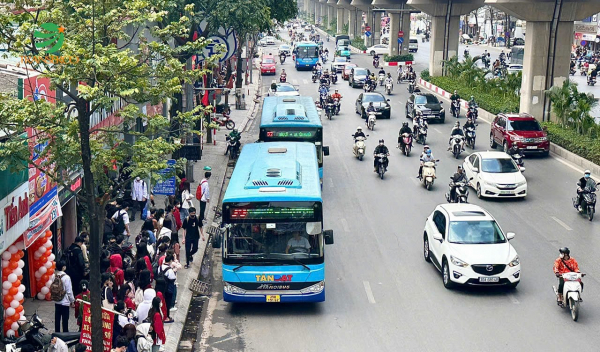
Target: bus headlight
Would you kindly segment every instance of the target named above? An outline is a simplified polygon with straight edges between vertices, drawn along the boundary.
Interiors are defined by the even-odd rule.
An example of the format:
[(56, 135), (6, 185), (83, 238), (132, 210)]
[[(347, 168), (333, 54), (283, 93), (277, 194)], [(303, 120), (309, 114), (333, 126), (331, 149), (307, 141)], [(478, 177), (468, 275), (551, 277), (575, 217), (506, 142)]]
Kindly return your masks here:
[(324, 281), (321, 281), (317, 283), (306, 288), (300, 290), (301, 294), (319, 293), (323, 291), (324, 289)]
[(224, 292), (230, 294), (245, 294), (246, 292), (246, 291), (229, 283), (225, 282), (224, 285)]

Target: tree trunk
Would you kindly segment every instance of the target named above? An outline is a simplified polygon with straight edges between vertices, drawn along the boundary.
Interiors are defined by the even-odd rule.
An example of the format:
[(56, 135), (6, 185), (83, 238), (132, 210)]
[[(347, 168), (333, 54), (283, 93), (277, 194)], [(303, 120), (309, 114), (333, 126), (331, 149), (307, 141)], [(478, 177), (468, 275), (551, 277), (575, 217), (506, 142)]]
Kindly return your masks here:
[[(243, 48), (246, 43), (246, 35), (238, 34), (239, 38), (238, 39), (239, 43), (236, 54), (237, 58), (236, 69), (236, 88), (242, 88), (242, 82), (243, 76), (242, 67), (243, 63), (242, 56)], [(253, 63), (252, 53), (247, 53), (247, 60), (249, 66)], [(245, 69), (248, 70), (248, 67)]]
[(479, 30), (478, 15), (478, 9), (474, 11), (475, 15), (475, 19), (476, 25), (475, 23), (476, 28), (475, 29), (475, 33), (476, 37), (475, 40), (479, 41), (480, 29)]
[(101, 238), (102, 233), (101, 228), (101, 213), (99, 207), (96, 202), (96, 192), (94, 182), (94, 176), (92, 170), (92, 160), (90, 142), (90, 115), (87, 102), (84, 100), (79, 100), (76, 105), (78, 112), (79, 131), (81, 139), (82, 164), (84, 175), (83, 181), (86, 197), (86, 205), (88, 210), (90, 225), (90, 242), (89, 249), (90, 253), (89, 257), (90, 265), (90, 288), (93, 293), (90, 298), (91, 308), (92, 346), (100, 346), (93, 350), (102, 350), (103, 342), (102, 319), (102, 308), (101, 287), (100, 256), (102, 243)]

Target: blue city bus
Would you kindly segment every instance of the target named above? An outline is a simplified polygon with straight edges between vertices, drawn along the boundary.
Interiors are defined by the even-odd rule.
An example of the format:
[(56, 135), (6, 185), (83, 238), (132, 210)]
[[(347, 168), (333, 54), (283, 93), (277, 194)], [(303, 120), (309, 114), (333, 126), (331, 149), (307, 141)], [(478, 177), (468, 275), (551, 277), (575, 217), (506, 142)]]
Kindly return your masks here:
[(228, 302), (320, 302), (325, 300), (325, 277), (324, 244), (333, 244), (333, 230), (323, 231), (323, 208), (315, 147), (311, 143), (299, 142), (268, 142), (248, 144), (243, 147), (225, 193), (222, 206), (222, 219), (225, 230), (222, 241), (222, 271), (224, 300)]
[(264, 97), (259, 134), (259, 141), (266, 142), (283, 141), (310, 142), (314, 144), (316, 148), (319, 170), (319, 176), (322, 183), (323, 176), (323, 156), (329, 155), (329, 146), (323, 146), (323, 128), (320, 117), (314, 102), (311, 97), (297, 96), (287, 96), (283, 97)]
[(293, 52), (296, 70), (307, 69), (311, 70), (315, 67), (319, 60), (319, 47), (317, 43), (311, 42), (300, 42), (296, 44)]

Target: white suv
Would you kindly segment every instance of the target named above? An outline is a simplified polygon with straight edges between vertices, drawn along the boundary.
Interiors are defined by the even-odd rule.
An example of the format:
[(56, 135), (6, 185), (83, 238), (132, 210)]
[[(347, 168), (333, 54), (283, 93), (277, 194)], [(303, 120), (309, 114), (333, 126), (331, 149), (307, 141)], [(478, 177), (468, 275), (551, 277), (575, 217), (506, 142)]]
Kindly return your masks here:
[(457, 284), (486, 286), (503, 285), (515, 288), (520, 281), (520, 262), (516, 251), (509, 242), (516, 235), (510, 232), (505, 235), (493, 217), (484, 209), (476, 205), (460, 203), (462, 204), (439, 204), (426, 220), (423, 241), (424, 239), (423, 251), (425, 260), (434, 264), (442, 273), (443, 283), (446, 288), (450, 289)]

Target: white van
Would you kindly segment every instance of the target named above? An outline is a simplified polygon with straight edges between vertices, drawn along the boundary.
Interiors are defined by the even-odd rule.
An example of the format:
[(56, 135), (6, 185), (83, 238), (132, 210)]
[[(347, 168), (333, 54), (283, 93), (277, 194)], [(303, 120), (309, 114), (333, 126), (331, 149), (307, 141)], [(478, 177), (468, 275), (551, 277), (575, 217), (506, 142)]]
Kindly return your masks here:
[(409, 52), (417, 52), (418, 50), (418, 40), (416, 39), (411, 38), (409, 41)]

